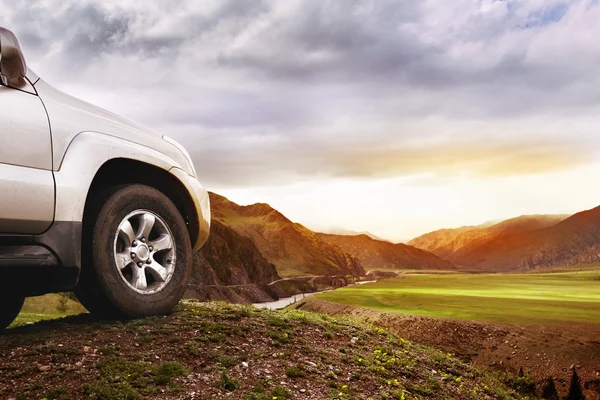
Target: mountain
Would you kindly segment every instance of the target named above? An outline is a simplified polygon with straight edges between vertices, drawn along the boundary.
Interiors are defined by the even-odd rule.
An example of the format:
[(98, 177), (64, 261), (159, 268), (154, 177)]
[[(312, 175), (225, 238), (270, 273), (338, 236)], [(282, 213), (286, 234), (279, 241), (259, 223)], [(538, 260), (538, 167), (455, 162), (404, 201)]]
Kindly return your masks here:
[(364, 268), (369, 269), (415, 269), (442, 270), (455, 269), (451, 262), (444, 260), (429, 252), (402, 243), (396, 244), (385, 241), (377, 240), (373, 239), (366, 235), (361, 235), (351, 236), (320, 233), (319, 235), (323, 240), (340, 248), (358, 259)]
[(456, 260), (461, 254), (467, 253), (477, 246), (482, 245), (489, 241), (505, 235), (516, 234), (532, 231), (548, 227), (554, 225), (568, 217), (568, 215), (526, 215), (495, 223), (487, 223), (477, 226), (467, 226), (455, 229), (444, 229), (426, 234), (411, 240), (408, 244), (424, 250), (430, 251), (440, 257), (452, 260)]
[(411, 240), (407, 244), (433, 253), (441, 257), (447, 256), (453, 253), (454, 249), (454, 241), (462, 234), (473, 231), (478, 231), (480, 228), (476, 226), (464, 226), (459, 228), (447, 229), (442, 229), (425, 234)]
[(356, 231), (337, 226), (339, 227), (334, 227), (317, 230), (320, 232), (328, 234), (339, 235), (350, 236), (365, 235), (373, 239), (381, 241), (385, 240), (372, 233), (368, 231)]
[(358, 261), (344, 252), (339, 248), (323, 240), (319, 235), (300, 224), (292, 222), (282, 214), (267, 204), (261, 203), (245, 206), (241, 206), (216, 193), (210, 193), (212, 219), (234, 230), (242, 236), (250, 238), (265, 259), (274, 264), (279, 275), (285, 277), (307, 275), (348, 275), (359, 276), (364, 275), (365, 271)]
[[(505, 271), (557, 266), (568, 264), (572, 265), (581, 263), (594, 262), (600, 258), (597, 251), (600, 244), (600, 206), (593, 209), (581, 212), (567, 218), (562, 215), (553, 215), (524, 216), (502, 222), (483, 230), (469, 231), (457, 236), (452, 244), (454, 249), (447, 257), (459, 268), (469, 270), (496, 271)], [(446, 249), (434, 249), (438, 254)]]
[(209, 239), (202, 249), (194, 254), (192, 279), (188, 289), (187, 296), (206, 300), (226, 300), (234, 302), (257, 302), (274, 300), (267, 287), (270, 282), (280, 279), (275, 266), (265, 259), (251, 239), (243, 236), (231, 228), (213, 219), (211, 226), (211, 233)]

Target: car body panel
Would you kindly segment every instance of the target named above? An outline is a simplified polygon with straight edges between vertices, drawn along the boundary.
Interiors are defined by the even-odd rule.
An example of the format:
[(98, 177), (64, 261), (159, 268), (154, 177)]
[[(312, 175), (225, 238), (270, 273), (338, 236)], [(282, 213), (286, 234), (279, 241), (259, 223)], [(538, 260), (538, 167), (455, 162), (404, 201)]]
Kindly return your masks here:
[(52, 171), (5, 164), (0, 163), (0, 233), (33, 234), (42, 233), (52, 224), (54, 212), (54, 193), (55, 189)]
[(46, 112), (42, 103), (37, 96), (12, 88), (0, 86), (0, 109), (3, 116), (0, 120), (0, 167), (0, 233), (28, 233), (33, 234), (40, 233), (47, 229), (53, 221), (54, 209), (54, 182), (52, 172), (52, 149), (50, 129)]
[(175, 167), (170, 170), (173, 175), (177, 177), (186, 188), (191, 195), (195, 208), (199, 210), (198, 217), (199, 222), (198, 227), (198, 231), (196, 235), (196, 241), (192, 245), (194, 250), (199, 250), (207, 240), (210, 232), (210, 222), (211, 218), (209, 197), (208, 193), (200, 183), (198, 180), (191, 176), (181, 169)]

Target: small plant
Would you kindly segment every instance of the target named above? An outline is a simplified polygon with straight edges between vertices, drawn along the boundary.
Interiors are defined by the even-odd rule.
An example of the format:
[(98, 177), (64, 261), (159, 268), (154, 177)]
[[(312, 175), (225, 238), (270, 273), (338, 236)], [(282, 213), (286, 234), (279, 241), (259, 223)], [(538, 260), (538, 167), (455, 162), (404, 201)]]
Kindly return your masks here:
[(190, 355), (197, 356), (200, 354), (200, 347), (198, 343), (191, 341), (189, 341), (184, 344), (185, 351), (186, 350)]
[(232, 356), (223, 356), (219, 358), (219, 362), (224, 368), (229, 369), (233, 367), (239, 363), (237, 362), (239, 362), (237, 358)]
[(222, 371), (220, 379), (217, 383), (217, 387), (218, 387), (227, 392), (230, 392), (236, 390), (241, 384), (239, 380), (231, 379), (227, 373), (228, 372)]
[(301, 365), (297, 365), (295, 366), (290, 366), (285, 369), (285, 373), (287, 377), (292, 378), (297, 378), (304, 377), (306, 374), (303, 367)]
[(101, 348), (100, 351), (104, 356), (113, 356), (117, 355), (120, 349), (116, 346), (108, 346)]
[(187, 369), (181, 364), (177, 362), (165, 362), (158, 367), (155, 374), (155, 380), (156, 384), (161, 385), (165, 385), (171, 382), (172, 378), (179, 376), (187, 376), (189, 373)]
[(521, 376), (515, 376), (511, 374), (504, 374), (500, 376), (502, 382), (516, 391), (521, 394), (527, 395), (528, 394), (535, 394), (535, 389), (536, 383), (534, 378), (528, 372)]
[(276, 400), (282, 399), (286, 399), (290, 397), (291, 393), (289, 389), (284, 386), (276, 386), (271, 392), (272, 399), (278, 399)]

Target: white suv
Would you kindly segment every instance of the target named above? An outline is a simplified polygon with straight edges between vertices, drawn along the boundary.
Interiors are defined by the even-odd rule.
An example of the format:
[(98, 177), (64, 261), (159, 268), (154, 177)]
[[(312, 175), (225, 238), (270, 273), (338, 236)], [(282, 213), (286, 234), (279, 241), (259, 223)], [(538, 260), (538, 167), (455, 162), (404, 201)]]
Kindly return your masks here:
[(25, 297), (53, 292), (74, 290), (82, 304), (93, 313), (109, 317), (136, 317), (169, 312), (181, 298), (186, 288), (192, 269), (192, 251), (200, 248), (208, 238), (210, 222), (209, 197), (198, 181), (191, 159), (183, 147), (173, 140), (148, 128), (60, 92), (42, 80), (27, 68), (17, 39), (10, 31), (0, 28), (0, 215), (0, 329), (9, 325), (20, 311)]

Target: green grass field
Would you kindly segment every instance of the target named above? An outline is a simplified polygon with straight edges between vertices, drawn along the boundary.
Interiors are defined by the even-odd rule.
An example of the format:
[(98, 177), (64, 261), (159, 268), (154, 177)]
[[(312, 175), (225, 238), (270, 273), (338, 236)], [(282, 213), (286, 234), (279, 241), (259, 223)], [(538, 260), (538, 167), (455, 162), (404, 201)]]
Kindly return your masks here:
[(440, 317), (525, 324), (551, 324), (569, 322), (578, 322), (600, 324), (600, 265), (564, 272), (525, 274), (408, 274), (399, 279), (386, 280), (375, 283), (351, 286), (317, 295), (317, 298), (333, 302), (389, 311)]

